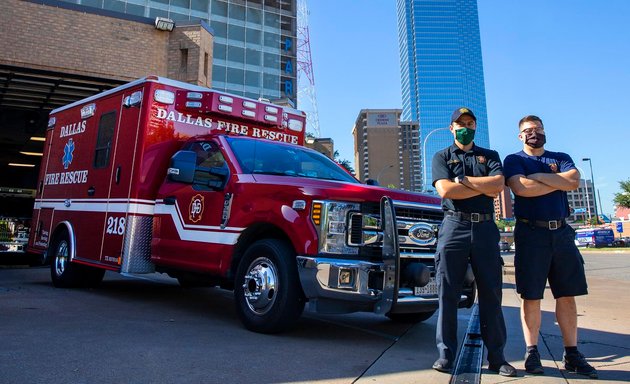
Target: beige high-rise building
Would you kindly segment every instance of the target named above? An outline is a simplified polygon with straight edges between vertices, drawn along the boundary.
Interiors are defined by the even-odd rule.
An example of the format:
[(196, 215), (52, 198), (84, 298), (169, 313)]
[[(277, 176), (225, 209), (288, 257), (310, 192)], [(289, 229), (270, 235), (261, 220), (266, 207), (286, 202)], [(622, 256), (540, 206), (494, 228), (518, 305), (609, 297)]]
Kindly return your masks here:
[(363, 182), (370, 178), (376, 181), (381, 185), (413, 191), (420, 191), (421, 185), (420, 148), (418, 126), (418, 122), (400, 122), (401, 109), (362, 109), (359, 114), (353, 128), (356, 177)]

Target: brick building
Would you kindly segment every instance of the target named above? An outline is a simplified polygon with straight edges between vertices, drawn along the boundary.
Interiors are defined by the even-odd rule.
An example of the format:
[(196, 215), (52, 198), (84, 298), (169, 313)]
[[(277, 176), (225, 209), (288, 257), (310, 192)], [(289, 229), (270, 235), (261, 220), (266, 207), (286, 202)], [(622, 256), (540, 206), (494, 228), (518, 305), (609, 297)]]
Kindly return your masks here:
[[(297, 104), (297, 0), (80, 0), (1, 0), (0, 6), (0, 167), (0, 219), (30, 220), (44, 142), (43, 138), (49, 112), (54, 109), (148, 75), (156, 75), (254, 98), (262, 97), (273, 101), (284, 100), (292, 106)], [(331, 140), (319, 143), (322, 152), (332, 157), (334, 152)]]

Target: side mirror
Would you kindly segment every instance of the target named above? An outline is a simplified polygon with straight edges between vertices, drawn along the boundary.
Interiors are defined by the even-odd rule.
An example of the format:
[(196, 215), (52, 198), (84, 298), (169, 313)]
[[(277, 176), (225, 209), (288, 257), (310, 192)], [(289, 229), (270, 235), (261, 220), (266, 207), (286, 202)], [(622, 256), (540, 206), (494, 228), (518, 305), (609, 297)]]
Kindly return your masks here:
[(368, 185), (380, 186), (379, 185), (379, 184), (377, 180), (373, 179), (368, 179), (364, 182)]
[(167, 176), (170, 181), (192, 184), (193, 183), (196, 165), (196, 161), (197, 157), (195, 152), (191, 151), (180, 150), (172, 156), (170, 166), (167, 171)]

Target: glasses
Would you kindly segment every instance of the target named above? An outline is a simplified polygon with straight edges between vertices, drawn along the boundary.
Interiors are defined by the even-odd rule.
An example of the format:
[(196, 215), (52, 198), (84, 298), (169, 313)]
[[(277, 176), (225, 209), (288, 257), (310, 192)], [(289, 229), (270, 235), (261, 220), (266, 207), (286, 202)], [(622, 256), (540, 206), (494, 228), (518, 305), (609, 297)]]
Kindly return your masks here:
[(534, 132), (540, 133), (544, 132), (544, 128), (542, 127), (530, 127), (532, 128), (527, 128), (520, 131), (520, 133), (530, 134)]

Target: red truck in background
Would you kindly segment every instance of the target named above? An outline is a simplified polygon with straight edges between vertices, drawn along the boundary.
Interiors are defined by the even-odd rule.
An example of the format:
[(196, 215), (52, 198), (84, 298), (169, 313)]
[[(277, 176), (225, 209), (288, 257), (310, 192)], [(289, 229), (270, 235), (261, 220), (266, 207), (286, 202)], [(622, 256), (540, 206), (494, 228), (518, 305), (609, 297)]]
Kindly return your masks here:
[[(129, 274), (163, 272), (178, 280), (182, 286), (217, 286), (233, 290), (237, 311), (245, 327), (256, 332), (271, 333), (284, 330), (298, 319), (308, 301), (309, 310), (330, 313), (361, 311), (377, 312), (396, 320), (424, 321), (438, 309), (434, 259), (438, 228), (443, 216), (437, 197), (362, 184), (326, 156), (303, 146), (305, 137), (305, 114), (296, 110), (159, 77), (149, 76), (52, 111), (49, 120), (28, 248), (50, 264), (52, 282), (56, 287), (95, 286), (102, 280), (106, 270)], [(476, 288), (470, 270), (459, 305), (472, 306)]]

